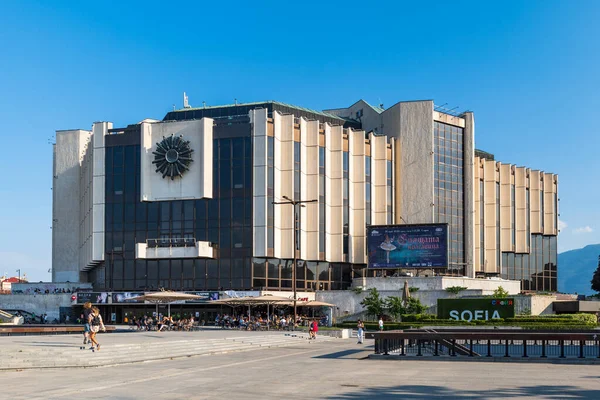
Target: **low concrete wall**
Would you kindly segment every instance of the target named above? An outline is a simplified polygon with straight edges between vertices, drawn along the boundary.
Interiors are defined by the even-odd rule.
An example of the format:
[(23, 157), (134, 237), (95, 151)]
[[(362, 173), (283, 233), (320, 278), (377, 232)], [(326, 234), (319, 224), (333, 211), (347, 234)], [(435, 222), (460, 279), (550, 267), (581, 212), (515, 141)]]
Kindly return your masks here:
[(567, 301), (571, 300), (563, 295), (533, 295), (527, 296), (523, 295), (521, 296), (514, 296), (515, 300), (515, 314), (545, 315), (554, 314), (553, 307), (553, 303), (556, 301)]
[(353, 287), (361, 286), (367, 289), (375, 287), (380, 291), (395, 290), (402, 290), (405, 281), (408, 281), (409, 287), (415, 287), (421, 290), (444, 290), (449, 287), (453, 287), (460, 286), (475, 290), (481, 290), (485, 292), (492, 292), (501, 286), (511, 295), (520, 293), (520, 282), (516, 281), (495, 279), (481, 279), (462, 277), (446, 277), (439, 276), (435, 277), (397, 277), (377, 278), (373, 277), (361, 278), (357, 278), (353, 280)]
[[(342, 290), (338, 291), (320, 291), (316, 292), (316, 300), (337, 305), (333, 309), (333, 318), (338, 322), (346, 318), (350, 319), (365, 318), (363, 306), (360, 304), (368, 294), (368, 291), (364, 291), (358, 294), (351, 290)], [(427, 313), (437, 314), (437, 299), (452, 298), (457, 298), (457, 295), (450, 293), (445, 290), (420, 290), (410, 295), (420, 300), (422, 304), (428, 307)], [(392, 296), (402, 297), (402, 290), (379, 290), (382, 299)], [(460, 297), (471, 296), (481, 296), (487, 294), (480, 290), (467, 290), (460, 292)]]
[[(340, 322), (346, 319), (355, 320), (359, 318), (363, 319), (368, 318), (361, 303), (368, 294), (368, 291), (364, 291), (358, 294), (351, 290), (345, 290), (343, 291), (320, 291), (316, 292), (316, 300), (337, 305), (332, 311), (335, 322)], [(512, 296), (515, 300), (515, 314), (518, 315), (522, 314), (533, 315), (553, 314), (552, 302), (557, 301), (556, 296), (544, 295), (536, 295), (528, 296), (518, 295)], [(479, 290), (474, 289), (462, 291), (457, 295), (450, 293), (445, 290), (420, 290), (410, 295), (420, 300), (422, 304), (428, 307), (427, 313), (432, 314), (437, 314), (437, 299), (473, 297), (478, 297), (493, 294), (489, 291)], [(402, 297), (402, 290), (378, 290), (382, 298), (393, 296)]]
[(46, 289), (51, 293), (58, 289), (62, 291), (62, 289), (72, 292), (83, 289), (92, 289), (92, 283), (64, 282), (43, 282), (35, 283), (30, 282), (26, 283), (18, 283), (12, 284), (11, 289), (12, 293), (16, 294), (20, 293), (27, 294), (34, 294), (37, 288), (40, 291), (45, 294)]
[(59, 318), (60, 314), (60, 307), (71, 307), (71, 294), (64, 294), (41, 294), (37, 295), (21, 294), (0, 295), (0, 309), (5, 310), (21, 310), (36, 314), (37, 315), (47, 314), (49, 322)]

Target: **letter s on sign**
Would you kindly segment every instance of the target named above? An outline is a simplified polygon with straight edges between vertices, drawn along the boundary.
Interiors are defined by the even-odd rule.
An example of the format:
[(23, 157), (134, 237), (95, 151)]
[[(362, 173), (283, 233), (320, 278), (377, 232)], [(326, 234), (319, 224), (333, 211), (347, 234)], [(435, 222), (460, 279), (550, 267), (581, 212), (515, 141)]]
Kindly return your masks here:
[(449, 314), (450, 314), (450, 319), (458, 321), (459, 319), (458, 311), (456, 310), (451, 310)]

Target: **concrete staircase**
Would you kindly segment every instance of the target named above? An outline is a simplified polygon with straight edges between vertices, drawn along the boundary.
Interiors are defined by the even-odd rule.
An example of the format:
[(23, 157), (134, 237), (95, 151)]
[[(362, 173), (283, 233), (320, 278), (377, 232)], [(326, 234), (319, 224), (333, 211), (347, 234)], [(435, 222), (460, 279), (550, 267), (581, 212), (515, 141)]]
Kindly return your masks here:
[[(103, 366), (206, 355), (297, 345), (308, 338), (308, 334), (300, 333), (268, 335), (255, 334), (220, 338), (199, 338), (179, 340), (136, 340), (136, 335), (130, 333), (127, 343), (110, 343), (109, 338), (115, 334), (98, 336), (102, 350), (93, 352), (89, 348), (89, 344), (83, 351), (79, 347), (81, 342), (79, 338), (72, 340), (72, 345), (64, 342), (34, 344), (38, 342), (20, 346), (0, 346), (0, 370), (15, 369), (44, 368), (89, 367)], [(326, 337), (319, 337), (318, 341), (329, 341), (337, 339)]]

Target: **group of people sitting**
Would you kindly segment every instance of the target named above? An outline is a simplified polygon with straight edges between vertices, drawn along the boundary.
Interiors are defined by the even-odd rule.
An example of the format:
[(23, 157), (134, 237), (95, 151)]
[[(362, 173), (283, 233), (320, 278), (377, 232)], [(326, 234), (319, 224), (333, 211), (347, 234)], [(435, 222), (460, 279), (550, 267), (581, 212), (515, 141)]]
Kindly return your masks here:
[(191, 331), (197, 323), (191, 315), (189, 318), (175, 318), (172, 316), (149, 316), (145, 315), (139, 318), (134, 315), (128, 322), (138, 330), (149, 331), (158, 331), (160, 332), (164, 330), (183, 331)]
[(225, 314), (221, 315), (217, 314), (215, 321), (215, 325), (225, 329), (256, 330), (261, 330), (265, 329), (274, 330), (291, 330), (293, 326), (295, 328), (302, 326), (309, 326), (312, 319), (304, 315), (298, 315), (294, 324), (294, 320), (293, 315), (271, 315), (268, 317), (262, 314), (258, 314), (253, 316), (241, 315), (231, 315)]

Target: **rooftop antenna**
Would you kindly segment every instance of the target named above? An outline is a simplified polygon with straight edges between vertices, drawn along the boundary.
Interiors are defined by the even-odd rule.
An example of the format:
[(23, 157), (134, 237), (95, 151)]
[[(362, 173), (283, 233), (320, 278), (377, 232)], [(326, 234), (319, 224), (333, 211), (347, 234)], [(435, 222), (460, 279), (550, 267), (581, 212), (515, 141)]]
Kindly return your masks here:
[(183, 93), (183, 107), (184, 109), (191, 108), (191, 106), (189, 104), (188, 97), (184, 91)]

